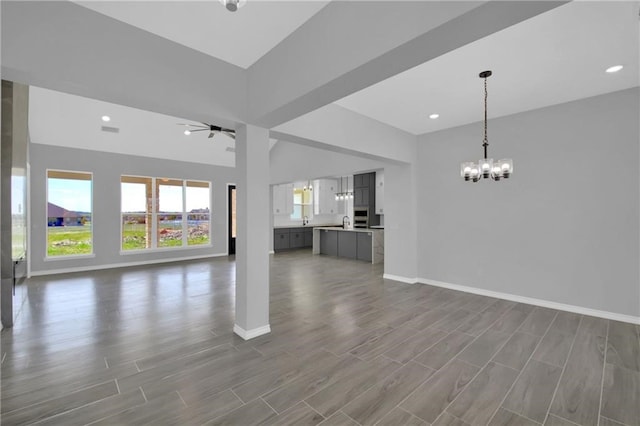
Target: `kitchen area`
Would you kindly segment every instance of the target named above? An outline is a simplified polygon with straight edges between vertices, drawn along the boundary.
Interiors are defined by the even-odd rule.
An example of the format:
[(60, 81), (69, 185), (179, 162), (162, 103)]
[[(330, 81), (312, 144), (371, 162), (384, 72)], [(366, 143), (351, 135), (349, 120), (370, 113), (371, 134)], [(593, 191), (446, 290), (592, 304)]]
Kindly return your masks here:
[(328, 255), (374, 263), (384, 263), (384, 170), (377, 170), (353, 175), (323, 178), (277, 185), (273, 185), (272, 211), (273, 215), (273, 251), (277, 253), (289, 250), (311, 248), (312, 255)]

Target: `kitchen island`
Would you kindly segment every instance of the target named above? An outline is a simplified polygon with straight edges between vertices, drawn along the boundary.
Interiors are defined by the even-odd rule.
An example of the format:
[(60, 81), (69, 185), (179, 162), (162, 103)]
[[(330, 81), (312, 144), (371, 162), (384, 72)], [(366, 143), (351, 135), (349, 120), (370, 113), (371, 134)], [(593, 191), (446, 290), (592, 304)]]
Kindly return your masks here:
[(366, 261), (376, 264), (384, 261), (384, 229), (358, 228), (326, 227), (314, 227), (313, 232), (313, 254), (322, 254)]

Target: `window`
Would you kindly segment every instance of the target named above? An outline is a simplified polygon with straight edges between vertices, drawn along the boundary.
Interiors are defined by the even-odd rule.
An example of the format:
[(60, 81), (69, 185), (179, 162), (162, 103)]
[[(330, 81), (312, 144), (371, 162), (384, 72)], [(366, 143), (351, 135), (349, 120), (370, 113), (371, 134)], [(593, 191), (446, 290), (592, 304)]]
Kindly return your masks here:
[(121, 176), (122, 250), (145, 250), (143, 249), (206, 245), (210, 244), (210, 183), (177, 179), (127, 176)]
[(291, 219), (302, 219), (306, 216), (308, 218), (310, 217), (312, 210), (312, 189), (310, 189), (305, 186), (304, 188), (293, 188), (293, 212), (290, 216)]
[(92, 174), (87, 172), (79, 172), (47, 170), (47, 257), (89, 255), (93, 254), (92, 215)]

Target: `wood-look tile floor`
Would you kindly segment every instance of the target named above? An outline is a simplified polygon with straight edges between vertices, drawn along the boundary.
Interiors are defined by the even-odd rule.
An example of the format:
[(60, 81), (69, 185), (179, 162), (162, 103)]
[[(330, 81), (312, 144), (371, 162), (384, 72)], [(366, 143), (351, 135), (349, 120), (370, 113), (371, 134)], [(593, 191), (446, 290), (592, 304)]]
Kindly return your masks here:
[(271, 333), (246, 342), (233, 334), (235, 263), (226, 258), (35, 278), (27, 282), (27, 299), (13, 329), (2, 330), (1, 424), (71, 425), (92, 424), (117, 425), (254, 425), (526, 425), (640, 426), (640, 327), (632, 325), (422, 285), (410, 285), (382, 279), (382, 266), (311, 254), (308, 249), (271, 256)]

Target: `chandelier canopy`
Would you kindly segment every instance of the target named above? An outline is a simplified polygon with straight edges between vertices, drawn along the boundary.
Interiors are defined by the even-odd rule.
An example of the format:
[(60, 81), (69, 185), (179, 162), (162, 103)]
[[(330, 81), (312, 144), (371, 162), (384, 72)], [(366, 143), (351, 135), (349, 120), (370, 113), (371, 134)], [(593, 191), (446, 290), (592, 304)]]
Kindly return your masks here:
[(496, 182), (503, 178), (509, 178), (513, 172), (513, 161), (510, 159), (502, 159), (494, 162), (493, 158), (488, 158), (488, 150), (487, 121), (487, 100), (488, 96), (487, 83), (487, 78), (492, 75), (492, 71), (488, 70), (480, 73), (479, 77), (484, 79), (484, 136), (483, 140), (484, 158), (480, 159), (477, 163), (472, 161), (461, 163), (460, 172), (465, 181), (477, 182), (481, 179), (486, 179), (490, 178)]

